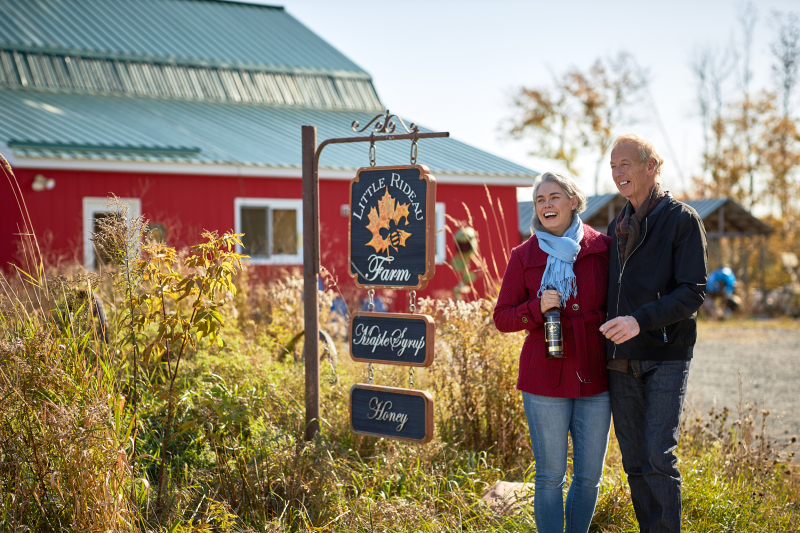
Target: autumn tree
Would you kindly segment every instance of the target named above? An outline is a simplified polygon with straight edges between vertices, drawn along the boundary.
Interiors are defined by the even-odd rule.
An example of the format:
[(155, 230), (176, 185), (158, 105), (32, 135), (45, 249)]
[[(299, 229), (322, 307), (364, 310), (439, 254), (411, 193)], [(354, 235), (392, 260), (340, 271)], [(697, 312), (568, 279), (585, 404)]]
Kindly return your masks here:
[[(695, 194), (702, 196), (729, 196), (750, 208), (768, 201), (776, 208), (779, 217), (791, 211), (796, 188), (793, 178), (794, 171), (800, 164), (800, 147), (797, 140), (796, 118), (791, 103), (796, 92), (798, 65), (800, 61), (800, 33), (796, 14), (772, 15), (777, 31), (775, 40), (772, 44), (774, 89), (753, 93), (751, 89), (752, 74), (750, 57), (757, 14), (752, 4), (748, 4), (739, 19), (739, 39), (726, 49), (703, 48), (696, 54), (691, 66), (697, 85), (697, 101), (704, 132), (703, 174), (695, 179)], [(737, 91), (726, 91), (725, 86), (734, 76), (738, 78)]]
[[(778, 239), (770, 239), (766, 246), (765, 269), (768, 282), (761, 285), (776, 287), (787, 283), (786, 273), (780, 263), (781, 253), (795, 250), (800, 243), (800, 136), (798, 130), (797, 96), (798, 74), (800, 67), (800, 24), (796, 13), (773, 13), (771, 19), (772, 84), (753, 91), (750, 62), (753, 34), (758, 17), (754, 6), (750, 4), (741, 12), (737, 37), (726, 49), (704, 48), (695, 53), (691, 66), (697, 86), (697, 102), (704, 133), (702, 174), (694, 178), (695, 189), (692, 196), (733, 198), (746, 207), (767, 213), (765, 220), (777, 230)], [(735, 254), (733, 242), (719, 243), (728, 251), (720, 256), (741, 256), (740, 272), (746, 274), (758, 244), (752, 239), (744, 239), (736, 245), (740, 251)], [(764, 258), (764, 249), (756, 255)]]
[(534, 145), (531, 155), (562, 161), (570, 172), (577, 174), (576, 162), (580, 156), (594, 156), (597, 162), (594, 179), (596, 194), (599, 188), (599, 176), (603, 161), (620, 126), (632, 123), (635, 119), (633, 108), (641, 97), (646, 84), (645, 77), (630, 54), (622, 52), (615, 58), (606, 60), (598, 59), (586, 72), (574, 67), (555, 79), (550, 87), (521, 88), (513, 102), (518, 114), (508, 131), (516, 138), (530, 138)]

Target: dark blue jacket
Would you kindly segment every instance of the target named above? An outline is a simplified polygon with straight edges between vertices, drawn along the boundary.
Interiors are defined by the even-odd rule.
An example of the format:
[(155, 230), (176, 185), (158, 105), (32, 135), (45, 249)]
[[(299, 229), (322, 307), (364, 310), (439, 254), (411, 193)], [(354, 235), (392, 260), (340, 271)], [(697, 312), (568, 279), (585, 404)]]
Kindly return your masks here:
[(641, 223), (640, 237), (625, 264), (621, 264), (616, 235), (616, 217), (609, 226), (608, 233), (612, 240), (609, 268), (608, 293), (608, 320), (621, 316), (633, 316), (639, 324), (640, 332), (637, 336), (618, 345), (606, 340), (608, 358), (659, 360), (690, 360), (697, 337), (696, 328), (697, 311), (704, 301), (707, 279), (707, 247), (705, 227), (695, 210), (667, 194)]

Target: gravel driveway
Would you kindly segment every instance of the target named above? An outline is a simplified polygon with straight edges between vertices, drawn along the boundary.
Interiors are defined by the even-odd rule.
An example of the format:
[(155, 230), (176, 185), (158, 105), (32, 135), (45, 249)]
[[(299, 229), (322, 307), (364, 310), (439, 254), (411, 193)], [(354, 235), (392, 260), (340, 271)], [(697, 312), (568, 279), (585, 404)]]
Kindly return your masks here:
[(727, 406), (731, 412), (731, 419), (738, 418), (739, 388), (739, 375), (741, 379), (744, 403), (756, 403), (759, 409), (769, 409), (767, 432), (779, 442), (788, 442), (792, 436), (800, 436), (800, 324), (778, 325), (768, 320), (762, 324), (750, 321), (745, 323), (701, 324), (690, 373), (686, 407), (699, 409), (705, 419), (711, 406), (720, 409)]

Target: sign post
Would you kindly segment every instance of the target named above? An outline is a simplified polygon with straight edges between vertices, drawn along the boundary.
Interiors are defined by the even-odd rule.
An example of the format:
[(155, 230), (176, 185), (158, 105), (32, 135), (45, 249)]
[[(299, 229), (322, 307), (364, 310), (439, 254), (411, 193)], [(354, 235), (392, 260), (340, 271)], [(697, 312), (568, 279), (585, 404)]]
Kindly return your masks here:
[(305, 374), (306, 440), (311, 440), (319, 431), (319, 415), (320, 411), (319, 392), (319, 299), (317, 288), (317, 282), (319, 271), (319, 203), (317, 161), (315, 157), (316, 147), (316, 128), (312, 126), (302, 126), (303, 172), (303, 246), (304, 262), (303, 266), (304, 286), (304, 352)]
[[(372, 156), (375, 142), (399, 140), (412, 140), (412, 161), (416, 156), (416, 141), (420, 139), (449, 137), (449, 132), (426, 132), (420, 133), (416, 125), (412, 124), (410, 131), (400, 118), (396, 117), (406, 130), (405, 134), (395, 134), (396, 124), (390, 119), (395, 118), (387, 109), (385, 114), (374, 117), (361, 131), (357, 120), (350, 125), (353, 131), (362, 132), (375, 122), (374, 131), (370, 135), (327, 139), (317, 146), (316, 126), (302, 126), (303, 225), (304, 285), (304, 343), (306, 423), (305, 440), (312, 440), (319, 431), (320, 406), (319, 401), (319, 318), (318, 277), (320, 264), (319, 213), (319, 161), (322, 150), (331, 144), (370, 142)], [(432, 274), (418, 278), (417, 283), (426, 283)], [(395, 246), (399, 246), (399, 237), (393, 237)], [(418, 164), (421, 174), (423, 168), (426, 173), (428, 168)], [(433, 264), (433, 253), (429, 258)], [(406, 289), (413, 289), (413, 287), (402, 286)], [(434, 216), (429, 216), (429, 220), (433, 221)], [(434, 346), (431, 337), (430, 346)]]

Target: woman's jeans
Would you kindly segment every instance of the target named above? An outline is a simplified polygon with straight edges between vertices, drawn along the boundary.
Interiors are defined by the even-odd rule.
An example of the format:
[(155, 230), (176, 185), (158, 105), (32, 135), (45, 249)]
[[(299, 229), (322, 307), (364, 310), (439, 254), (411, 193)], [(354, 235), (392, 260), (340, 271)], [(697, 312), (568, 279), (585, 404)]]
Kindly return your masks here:
[[(578, 398), (563, 398), (540, 396), (523, 392), (523, 403), (528, 422), (536, 468), (535, 473), (534, 509), (537, 532), (545, 533), (586, 533), (589, 528), (598, 496), (610, 429), (611, 411), (609, 393), (605, 392), (595, 396)], [(573, 436), (573, 477), (564, 508), (563, 489), (566, 480), (568, 445), (568, 432)]]

